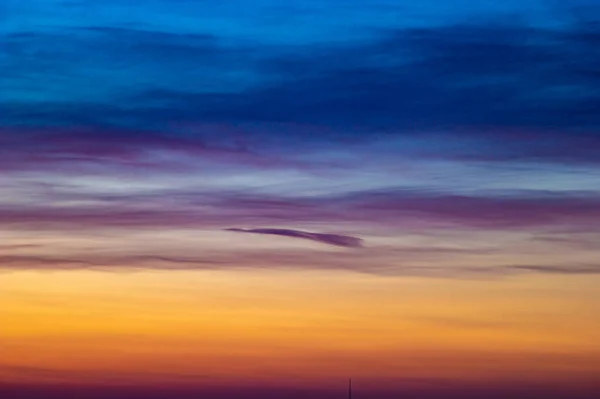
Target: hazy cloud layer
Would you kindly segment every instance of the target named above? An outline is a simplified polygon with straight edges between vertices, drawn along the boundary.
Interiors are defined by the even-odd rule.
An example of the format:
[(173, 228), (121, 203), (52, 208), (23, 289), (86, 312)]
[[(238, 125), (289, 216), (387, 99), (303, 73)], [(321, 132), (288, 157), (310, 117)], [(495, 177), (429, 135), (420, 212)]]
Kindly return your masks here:
[[(595, 234), (600, 230), (600, 97), (599, 8), (594, 3), (582, 8), (520, 1), (488, 2), (455, 1), (450, 9), (424, 2), (382, 0), (346, 2), (344, 7), (327, 7), (327, 2), (243, 3), (231, 7), (205, 2), (151, 0), (143, 5), (114, 1), (99, 3), (43, 0), (7, 3), (8, 24), (0, 24), (5, 50), (0, 53), (0, 228), (4, 267), (18, 268), (64, 264), (74, 267), (116, 266), (126, 261), (146, 267), (249, 265), (319, 265), (330, 269), (451, 274), (486, 266), (495, 273), (523, 272), (594, 273)], [(35, 246), (35, 234), (65, 241), (74, 231), (93, 237), (108, 236), (118, 245), (98, 258), (51, 256)], [(188, 249), (179, 253), (174, 242), (160, 253), (140, 254), (131, 248), (133, 234), (147, 234), (148, 244), (160, 237), (199, 234), (198, 245), (223, 251), (205, 258)], [(442, 263), (439, 247), (451, 240), (461, 240), (447, 267), (421, 261), (423, 255)], [(311, 247), (292, 255), (285, 246), (310, 246), (310, 241), (324, 243), (325, 253)], [(251, 235), (268, 235), (306, 240), (255, 240)], [(477, 238), (484, 236), (495, 250), (483, 254)], [(231, 226), (270, 226), (236, 230), (248, 236), (222, 231)], [(363, 239), (369, 244), (357, 251), (337, 251), (331, 246), (360, 247)], [(380, 252), (369, 250), (372, 245), (396, 248)], [(408, 244), (421, 248), (421, 255), (405, 249)], [(246, 253), (245, 242), (260, 255)], [(547, 260), (561, 254), (556, 267)], [(516, 260), (493, 258), (499, 253)], [(97, 242), (86, 249), (98, 250)]]

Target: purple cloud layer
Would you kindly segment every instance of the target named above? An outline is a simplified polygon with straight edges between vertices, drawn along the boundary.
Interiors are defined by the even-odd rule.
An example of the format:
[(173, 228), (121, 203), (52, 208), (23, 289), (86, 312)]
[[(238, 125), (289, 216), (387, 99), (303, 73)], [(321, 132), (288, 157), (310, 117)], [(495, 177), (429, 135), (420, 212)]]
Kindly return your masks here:
[[(389, 156), (398, 162), (402, 159), (440, 160), (471, 163), (487, 162), (505, 164), (518, 163), (563, 166), (600, 165), (600, 156), (595, 149), (600, 147), (600, 136), (594, 133), (565, 134), (548, 130), (510, 130), (498, 131), (488, 128), (443, 134), (429, 132), (345, 137), (316, 126), (287, 124), (276, 129), (268, 125), (250, 125), (246, 128), (223, 125), (199, 124), (191, 127), (174, 126), (169, 130), (135, 130), (111, 128), (26, 129), (20, 128), (0, 128), (0, 170), (6, 172), (24, 170), (57, 169), (65, 172), (76, 171), (83, 166), (101, 167), (105, 166), (183, 170), (188, 169), (193, 161), (220, 164), (246, 165), (259, 168), (298, 168), (318, 173), (334, 166), (349, 168), (357, 166), (349, 160), (353, 157), (379, 157), (382, 165)], [(333, 153), (346, 154), (346, 158), (328, 159), (321, 154)]]
[(436, 225), (451, 228), (501, 229), (530, 229), (550, 227), (593, 229), (600, 225), (600, 198), (593, 195), (546, 195), (482, 197), (441, 194), (409, 191), (365, 192), (336, 196), (288, 197), (236, 195), (223, 193), (181, 192), (167, 190), (149, 195), (131, 195), (108, 197), (89, 195), (88, 199), (93, 205), (45, 206), (41, 203), (33, 204), (0, 206), (0, 226), (61, 229), (113, 227), (136, 228), (150, 227), (179, 228), (207, 228), (224, 227), (242, 220), (258, 224), (271, 223), (290, 225), (307, 222), (323, 223), (340, 222), (352, 222), (360, 224), (374, 224), (394, 228), (416, 228)]

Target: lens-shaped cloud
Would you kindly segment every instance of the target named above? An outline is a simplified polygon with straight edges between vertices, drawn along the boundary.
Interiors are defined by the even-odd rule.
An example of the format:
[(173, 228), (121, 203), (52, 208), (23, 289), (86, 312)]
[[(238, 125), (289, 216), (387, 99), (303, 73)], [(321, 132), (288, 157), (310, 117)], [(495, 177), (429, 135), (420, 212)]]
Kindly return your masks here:
[(363, 240), (359, 238), (351, 236), (334, 234), (316, 233), (290, 229), (264, 228), (247, 229), (235, 228), (229, 228), (228, 231), (232, 231), (245, 233), (269, 235), (273, 235), (286, 237), (299, 238), (310, 240), (330, 245), (354, 248), (363, 246)]

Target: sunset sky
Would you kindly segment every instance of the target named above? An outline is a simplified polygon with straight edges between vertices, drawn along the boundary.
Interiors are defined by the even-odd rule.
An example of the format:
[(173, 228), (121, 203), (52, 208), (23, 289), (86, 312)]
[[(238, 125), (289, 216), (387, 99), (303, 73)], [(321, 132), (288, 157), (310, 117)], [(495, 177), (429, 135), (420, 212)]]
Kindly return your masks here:
[(345, 399), (350, 376), (356, 399), (597, 398), (600, 388), (600, 10), (597, 0), (143, 0), (0, 0), (0, 398), (189, 399)]

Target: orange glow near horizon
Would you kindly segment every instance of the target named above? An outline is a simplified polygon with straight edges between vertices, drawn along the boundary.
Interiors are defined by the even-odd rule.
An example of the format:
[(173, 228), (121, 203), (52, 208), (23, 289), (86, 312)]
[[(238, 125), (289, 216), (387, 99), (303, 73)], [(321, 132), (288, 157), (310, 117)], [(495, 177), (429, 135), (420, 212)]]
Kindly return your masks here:
[(599, 278), (532, 275), (482, 281), (405, 277), (380, 277), (361, 274), (306, 271), (258, 271), (200, 271), (112, 273), (92, 271), (19, 272), (3, 273), (0, 280), (1, 319), (0, 338), (0, 381), (33, 383), (88, 383), (102, 381), (107, 383), (226, 384), (261, 383), (325, 385), (330, 380), (350, 376), (376, 384), (397, 384), (405, 380), (434, 379), (471, 382), (536, 381), (591, 382), (600, 372), (600, 320), (595, 316), (600, 295), (596, 289)]

